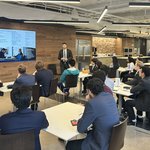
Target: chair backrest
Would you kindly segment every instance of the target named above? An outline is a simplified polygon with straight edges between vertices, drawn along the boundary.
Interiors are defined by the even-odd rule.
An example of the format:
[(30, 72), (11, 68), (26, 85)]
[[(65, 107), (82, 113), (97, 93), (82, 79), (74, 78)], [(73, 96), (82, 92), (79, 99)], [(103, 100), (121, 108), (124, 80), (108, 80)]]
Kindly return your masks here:
[(48, 64), (47, 69), (53, 70), (52, 71), (54, 75), (57, 75), (57, 71), (56, 64)]
[(39, 85), (33, 85), (32, 88), (32, 96), (33, 102), (37, 102), (38, 104), (39, 100), (40, 94), (40, 89)]
[(65, 87), (69, 88), (74, 87), (78, 86), (77, 85), (78, 79), (78, 75), (68, 75), (67, 74), (66, 79)]
[(34, 130), (31, 130), (27, 131), (19, 133), (14, 134), (0, 135), (0, 149), (3, 150), (35, 150), (35, 143)]
[(128, 118), (125, 119), (125, 120), (114, 126), (113, 127), (111, 137), (109, 146), (109, 150), (120, 150), (124, 145), (124, 139), (126, 131), (127, 124), (127, 120)]
[(52, 94), (56, 94), (57, 90), (58, 78), (56, 78), (52, 80), (50, 85), (49, 96), (54, 95)]

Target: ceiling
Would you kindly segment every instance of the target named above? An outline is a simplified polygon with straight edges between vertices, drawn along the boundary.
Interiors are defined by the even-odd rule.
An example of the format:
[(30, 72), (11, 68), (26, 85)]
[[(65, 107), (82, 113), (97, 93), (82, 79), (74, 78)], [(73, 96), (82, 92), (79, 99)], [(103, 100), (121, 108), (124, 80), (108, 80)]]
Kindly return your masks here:
[[(105, 25), (106, 27), (102, 34), (105, 34), (109, 36), (132, 37), (137, 37), (150, 38), (150, 26), (122, 26), (118, 25), (118, 26), (111, 24), (114, 23), (124, 23), (122, 22), (129, 23), (150, 23), (150, 8), (131, 8), (127, 6), (129, 6), (129, 2), (139, 2), (139, 0), (79, 0), (82, 1), (78, 4), (66, 4), (46, 3), (40, 2), (36, 3), (26, 2), (0, 2), (0, 17), (5, 17), (10, 19), (27, 20), (55, 20), (60, 21), (58, 20), (71, 21), (89, 21), (89, 24), (72, 25), (76, 27), (77, 32), (82, 32), (86, 33), (97, 34)], [(105, 7), (106, 6), (108, 6), (108, 10), (107, 12), (100, 23), (96, 23), (101, 13)], [(150, 2), (150, 0), (142, 0), (142, 2)], [(65, 24), (67, 23), (62, 23)]]

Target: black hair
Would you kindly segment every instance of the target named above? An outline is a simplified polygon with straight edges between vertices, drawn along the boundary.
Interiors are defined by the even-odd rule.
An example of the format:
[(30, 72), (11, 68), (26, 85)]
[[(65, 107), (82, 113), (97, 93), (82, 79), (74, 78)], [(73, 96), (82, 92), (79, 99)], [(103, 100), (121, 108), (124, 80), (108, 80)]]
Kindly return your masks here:
[(105, 72), (106, 76), (107, 76), (110, 68), (106, 65), (102, 64), (104, 65), (101, 65), (100, 69)]
[(19, 109), (24, 109), (28, 107), (29, 107), (32, 93), (32, 88), (30, 87), (19, 87), (15, 88), (11, 91), (10, 96), (12, 103)]
[(130, 55), (128, 58), (129, 63), (133, 62), (135, 65), (135, 61)]
[(106, 77), (106, 76), (105, 72), (102, 70), (97, 70), (99, 71), (95, 71), (93, 74), (93, 78), (97, 78), (103, 81), (104, 84)]
[(143, 73), (145, 74), (145, 78), (146, 77), (150, 76), (150, 68), (145, 66), (142, 66), (141, 68)]
[(73, 59), (69, 59), (68, 62), (68, 64), (72, 66), (73, 68), (75, 65), (75, 60)]
[(104, 90), (103, 87), (103, 81), (98, 78), (94, 78), (90, 80), (89, 80), (87, 84), (87, 89), (89, 89), (90, 90), (92, 94), (97, 95), (103, 91)]

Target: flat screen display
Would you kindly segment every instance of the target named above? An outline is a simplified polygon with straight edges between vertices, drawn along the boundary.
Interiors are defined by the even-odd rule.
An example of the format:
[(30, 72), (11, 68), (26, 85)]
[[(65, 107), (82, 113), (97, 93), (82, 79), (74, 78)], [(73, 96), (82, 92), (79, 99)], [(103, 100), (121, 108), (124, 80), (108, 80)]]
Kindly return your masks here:
[(0, 29), (0, 62), (5, 62), (22, 61), (27, 61), (36, 60), (36, 33), (35, 31), (19, 30), (4, 29)]

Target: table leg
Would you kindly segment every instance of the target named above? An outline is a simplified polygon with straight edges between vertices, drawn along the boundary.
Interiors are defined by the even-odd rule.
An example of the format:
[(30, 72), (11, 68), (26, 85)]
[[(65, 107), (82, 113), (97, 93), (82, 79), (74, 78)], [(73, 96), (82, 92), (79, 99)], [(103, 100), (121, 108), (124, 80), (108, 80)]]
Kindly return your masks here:
[(79, 92), (81, 96), (82, 93), (82, 78), (80, 78), (80, 91)]
[(122, 106), (122, 95), (119, 94), (118, 104), (118, 108), (119, 114), (121, 114)]

